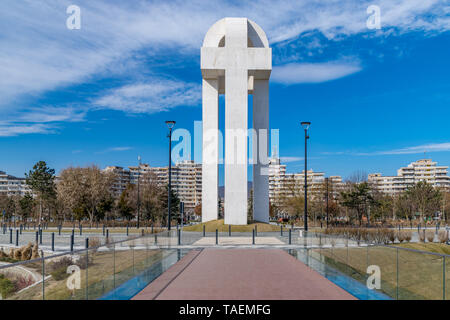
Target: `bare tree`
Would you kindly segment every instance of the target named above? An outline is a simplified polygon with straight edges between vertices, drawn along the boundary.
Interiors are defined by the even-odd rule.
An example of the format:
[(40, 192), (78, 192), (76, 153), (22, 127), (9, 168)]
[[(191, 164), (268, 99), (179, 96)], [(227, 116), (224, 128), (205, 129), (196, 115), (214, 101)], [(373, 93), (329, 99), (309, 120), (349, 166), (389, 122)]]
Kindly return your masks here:
[(359, 169), (350, 174), (347, 178), (347, 182), (355, 183), (359, 183), (366, 182), (368, 178), (368, 176), (367, 172), (361, 169)]
[(107, 198), (110, 197), (110, 190), (115, 178), (115, 174), (102, 172), (98, 167), (93, 165), (93, 166), (82, 168), (78, 167), (74, 168), (68, 168), (62, 171), (60, 177), (60, 181), (58, 185), (58, 195), (63, 203), (64, 210), (70, 210), (73, 218), (73, 212), (76, 211), (85, 210), (89, 218), (91, 225), (92, 223), (101, 203)]

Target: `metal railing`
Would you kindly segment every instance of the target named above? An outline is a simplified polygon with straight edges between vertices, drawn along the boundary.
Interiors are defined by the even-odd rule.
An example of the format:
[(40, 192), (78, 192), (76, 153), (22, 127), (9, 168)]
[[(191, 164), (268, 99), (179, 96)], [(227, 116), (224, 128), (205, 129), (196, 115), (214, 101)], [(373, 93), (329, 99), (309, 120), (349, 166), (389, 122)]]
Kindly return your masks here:
[(41, 258), (0, 265), (0, 292), (2, 299), (30, 300), (99, 299), (129, 299), (183, 256), (188, 251), (171, 247), (177, 245), (174, 235), (166, 231), (164, 232), (132, 237), (122, 240), (94, 246), (89, 246), (89, 239), (85, 243), (87, 248), (56, 254), (40, 251)]

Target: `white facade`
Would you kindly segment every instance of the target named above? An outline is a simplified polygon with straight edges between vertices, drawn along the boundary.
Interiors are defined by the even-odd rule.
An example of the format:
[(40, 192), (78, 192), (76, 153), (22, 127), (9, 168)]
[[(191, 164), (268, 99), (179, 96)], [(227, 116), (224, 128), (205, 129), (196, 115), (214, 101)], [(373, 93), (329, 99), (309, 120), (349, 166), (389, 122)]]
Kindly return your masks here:
[(0, 195), (14, 196), (15, 195), (23, 196), (28, 193), (32, 194), (30, 187), (26, 183), (26, 178), (20, 178), (9, 175), (2, 171), (0, 171)]
[[(297, 173), (286, 173), (286, 165), (282, 164), (281, 163), (279, 158), (272, 158), (270, 162), (269, 171), (269, 195), (271, 203), (279, 206), (285, 198), (304, 195), (304, 186), (305, 172)], [(316, 172), (312, 170), (308, 170), (307, 176), (308, 190), (311, 196), (321, 195), (324, 191), (326, 180), (325, 174), (322, 172)], [(336, 195), (343, 189), (344, 185), (340, 176), (329, 176), (329, 192)]]
[[(201, 203), (202, 187), (202, 166), (190, 160), (179, 162), (172, 166), (172, 170), (171, 174), (172, 178), (171, 183), (172, 189), (177, 195), (181, 202), (184, 202), (185, 212), (192, 212), (197, 205)], [(114, 172), (117, 177), (112, 190), (116, 196), (120, 196), (129, 184), (137, 184), (139, 176), (142, 182), (146, 173), (154, 174), (158, 185), (164, 187), (168, 185), (168, 167), (152, 167), (147, 164), (141, 164), (138, 166), (131, 166), (127, 168), (112, 166), (106, 167), (104, 171)]]
[(435, 163), (430, 159), (423, 159), (412, 163), (405, 167), (399, 168), (397, 176), (383, 176), (379, 173), (369, 174), (368, 181), (371, 183), (381, 192), (389, 194), (398, 194), (413, 186), (420, 181), (425, 181), (429, 184), (435, 187), (450, 190), (450, 176), (448, 176), (448, 166), (438, 166), (436, 161)]
[[(248, 94), (253, 94), (253, 127), (258, 133), (259, 142), (254, 144), (253, 155), (264, 154), (264, 149), (258, 150), (265, 144), (265, 154), (262, 158), (267, 158), (267, 150), (269, 119), (269, 99), (268, 82), (272, 68), (271, 53), (265, 32), (255, 23), (245, 18), (225, 18), (216, 22), (207, 32), (201, 50), (201, 66), (203, 82), (202, 100), (203, 104), (203, 152), (202, 159), (203, 185), (202, 222), (218, 219), (218, 174), (219, 152), (219, 131), (218, 123), (219, 105), (218, 100), (219, 94), (225, 94), (225, 208), (224, 212), (225, 224), (243, 225), (247, 224), (247, 172), (248, 158), (247, 154), (248, 120)], [(269, 191), (267, 171), (268, 163), (258, 160), (253, 166), (254, 198), (254, 220), (269, 222)], [(265, 129), (266, 135), (260, 135)]]

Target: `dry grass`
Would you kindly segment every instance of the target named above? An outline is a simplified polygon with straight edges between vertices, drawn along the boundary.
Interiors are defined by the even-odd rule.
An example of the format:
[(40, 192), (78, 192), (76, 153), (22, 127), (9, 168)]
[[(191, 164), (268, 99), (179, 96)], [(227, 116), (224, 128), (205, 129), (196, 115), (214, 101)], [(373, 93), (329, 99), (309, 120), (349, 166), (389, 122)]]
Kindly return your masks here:
[[(215, 220), (190, 226), (184, 227), (183, 231), (199, 232), (203, 231), (204, 224), (206, 232), (215, 232), (217, 228), (219, 232), (229, 232), (229, 225), (224, 223), (224, 219), (219, 220)], [(281, 227), (265, 223), (255, 222), (257, 223), (251, 223), (247, 225), (231, 225), (231, 232), (251, 232), (257, 225), (257, 232), (272, 232), (279, 231)]]
[[(381, 273), (381, 291), (395, 299), (397, 296), (397, 279), (398, 281), (398, 299), (442, 299), (443, 295), (443, 257), (435, 255), (415, 252), (404, 250), (398, 250), (398, 279), (397, 276), (397, 249), (387, 246), (375, 246), (373, 247), (359, 247), (340, 248), (324, 249), (320, 250), (327, 263), (344, 273), (360, 281), (365, 284), (367, 277), (366, 269), (370, 265), (376, 265), (380, 267)], [(434, 243), (404, 243), (396, 246), (425, 251), (449, 254), (450, 250), (446, 245)], [(450, 281), (450, 261), (445, 264), (446, 272), (446, 282)], [(450, 289), (448, 289), (445, 296), (449, 297)]]
[[(89, 257), (92, 262), (89, 266), (88, 271), (88, 287), (89, 299), (97, 299), (119, 285), (148, 268), (152, 264), (161, 259), (163, 252), (160, 250), (116, 250), (114, 255), (112, 251), (92, 252)], [(45, 300), (86, 299), (86, 269), (81, 271), (81, 288), (73, 292), (68, 289), (66, 283), (67, 277), (58, 281), (53, 278), (46, 280), (45, 285)], [(13, 296), (9, 299), (20, 300), (42, 300), (42, 286), (41, 284)]]

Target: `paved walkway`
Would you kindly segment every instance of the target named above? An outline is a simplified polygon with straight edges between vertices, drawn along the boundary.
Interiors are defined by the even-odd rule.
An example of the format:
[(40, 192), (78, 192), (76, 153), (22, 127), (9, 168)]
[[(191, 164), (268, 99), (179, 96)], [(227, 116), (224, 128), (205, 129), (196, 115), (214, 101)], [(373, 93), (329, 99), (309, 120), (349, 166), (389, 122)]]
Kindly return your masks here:
[[(218, 237), (218, 245), (252, 245), (252, 237)], [(255, 237), (255, 245), (285, 245), (285, 243), (275, 237)], [(215, 237), (204, 237), (193, 243), (193, 246), (198, 246), (215, 245), (215, 241), (216, 241)]]
[(279, 249), (217, 249), (209, 248), (201, 250), (192, 250), (186, 256), (151, 283), (132, 299), (139, 300), (150, 300), (154, 299), (169, 300), (311, 300), (331, 300), (356, 299), (352, 295), (337, 286), (284, 251)]

